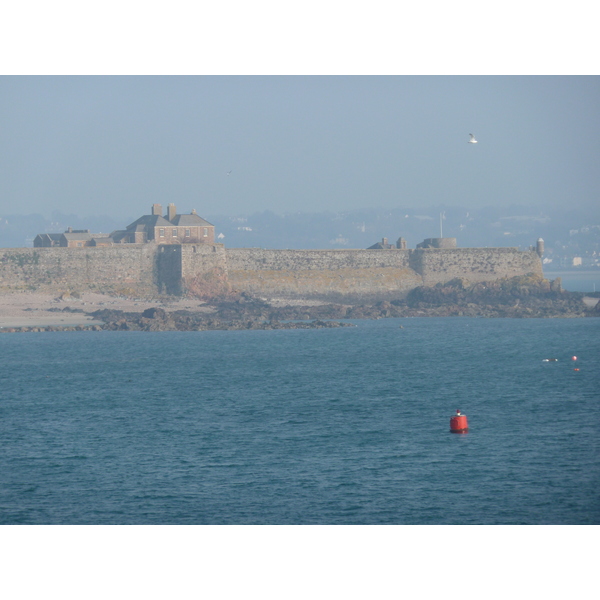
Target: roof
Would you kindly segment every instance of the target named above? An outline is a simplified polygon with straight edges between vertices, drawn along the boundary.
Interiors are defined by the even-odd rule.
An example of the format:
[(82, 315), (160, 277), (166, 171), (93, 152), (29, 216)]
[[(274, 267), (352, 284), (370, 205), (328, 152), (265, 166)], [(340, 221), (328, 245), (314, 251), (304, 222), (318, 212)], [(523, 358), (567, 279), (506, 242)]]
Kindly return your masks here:
[(39, 234), (35, 237), (46, 238), (47, 238), (54, 241), (59, 241), (63, 234), (59, 233), (42, 233), (44, 234)]
[(381, 242), (377, 243), (372, 246), (367, 248), (368, 249), (393, 249), (397, 247), (392, 244), (384, 244)]
[(129, 236), (131, 232), (126, 230), (116, 230), (111, 233), (109, 237), (115, 242), (121, 241), (122, 239), (127, 237)]
[(212, 227), (213, 225), (207, 221), (196, 214), (177, 214), (170, 223), (177, 226), (200, 226), (205, 227), (210, 226)]
[(82, 233), (65, 233), (61, 234), (66, 240), (71, 241), (91, 241), (95, 237), (99, 237), (98, 234)]
[(171, 224), (165, 218), (159, 215), (144, 215), (125, 228), (129, 231), (134, 230), (138, 231), (158, 226), (165, 227), (169, 226)]

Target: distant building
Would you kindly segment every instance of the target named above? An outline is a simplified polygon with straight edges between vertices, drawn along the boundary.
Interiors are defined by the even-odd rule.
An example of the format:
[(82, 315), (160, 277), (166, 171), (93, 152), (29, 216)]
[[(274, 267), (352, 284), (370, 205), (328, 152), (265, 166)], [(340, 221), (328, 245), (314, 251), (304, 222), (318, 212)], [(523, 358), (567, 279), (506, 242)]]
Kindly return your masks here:
[(110, 236), (115, 243), (154, 243), (163, 244), (202, 243), (214, 244), (214, 226), (198, 215), (195, 210), (188, 214), (177, 214), (175, 204), (172, 203), (168, 205), (166, 216), (162, 217), (162, 207), (159, 203), (152, 205), (152, 214), (143, 216), (127, 226), (125, 230), (112, 232)]
[(407, 249), (406, 239), (400, 237), (397, 241), (395, 245), (388, 243), (388, 238), (382, 238), (382, 241), (377, 243), (372, 246), (366, 249), (372, 250), (381, 249)]
[(88, 230), (74, 230), (70, 227), (63, 233), (38, 234), (34, 239), (33, 243), (34, 247), (63, 247), (74, 248), (90, 246), (111, 245), (113, 243), (108, 234), (93, 234)]
[(418, 248), (433, 248), (444, 249), (457, 248), (457, 243), (456, 238), (428, 238), (416, 246)]
[(39, 234), (34, 238), (33, 245), (35, 247), (59, 247), (62, 234), (56, 233), (51, 233), (49, 234), (45, 233), (43, 234)]
[(110, 246), (114, 244), (139, 244), (152, 243), (163, 244), (204, 243), (213, 244), (215, 239), (214, 226), (198, 215), (195, 210), (188, 214), (177, 214), (175, 204), (168, 204), (166, 216), (162, 217), (162, 207), (159, 203), (152, 205), (152, 214), (143, 216), (127, 226), (125, 230), (118, 230), (109, 234), (94, 234), (87, 230), (74, 230), (70, 228), (63, 233), (38, 234), (34, 240), (34, 247), (61, 247), (76, 248), (90, 246)]

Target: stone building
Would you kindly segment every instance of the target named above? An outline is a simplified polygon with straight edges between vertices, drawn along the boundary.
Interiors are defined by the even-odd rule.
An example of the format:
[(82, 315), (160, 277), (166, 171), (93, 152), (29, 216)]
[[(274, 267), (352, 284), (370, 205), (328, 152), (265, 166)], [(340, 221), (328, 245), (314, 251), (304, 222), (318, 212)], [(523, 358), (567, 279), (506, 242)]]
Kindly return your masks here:
[(97, 234), (90, 233), (90, 230), (74, 230), (70, 227), (63, 233), (38, 234), (34, 240), (33, 247), (59, 247), (74, 248), (94, 246), (101, 246), (112, 245), (112, 241), (108, 234), (97, 233)]
[(37, 248), (46, 247), (59, 247), (62, 245), (60, 243), (62, 234), (58, 233), (45, 233), (43, 234), (38, 234), (34, 239), (33, 246)]
[(167, 208), (167, 214), (163, 217), (161, 204), (152, 204), (151, 215), (145, 215), (128, 225), (125, 230), (112, 232), (110, 236), (115, 243), (153, 243), (164, 244), (201, 243), (214, 244), (214, 226), (198, 215), (195, 210), (188, 214), (177, 214), (175, 204), (171, 203)]
[(428, 238), (416, 245), (416, 249), (423, 248), (452, 249), (457, 248), (457, 242), (456, 238)]
[(215, 239), (214, 226), (198, 215), (195, 210), (188, 214), (177, 214), (175, 203), (168, 204), (167, 215), (162, 216), (162, 207), (159, 203), (152, 206), (151, 214), (142, 216), (122, 230), (115, 231), (110, 234), (94, 234), (87, 230), (74, 230), (70, 228), (64, 233), (38, 234), (34, 240), (34, 247), (63, 247), (74, 248), (94, 246), (110, 246), (114, 244), (144, 244), (148, 243), (167, 244), (199, 243), (213, 244)]
[(407, 245), (406, 241), (402, 236), (398, 239), (395, 245), (388, 243), (388, 238), (383, 237), (381, 242), (379, 242), (370, 247), (366, 248), (369, 250), (384, 249), (407, 249)]

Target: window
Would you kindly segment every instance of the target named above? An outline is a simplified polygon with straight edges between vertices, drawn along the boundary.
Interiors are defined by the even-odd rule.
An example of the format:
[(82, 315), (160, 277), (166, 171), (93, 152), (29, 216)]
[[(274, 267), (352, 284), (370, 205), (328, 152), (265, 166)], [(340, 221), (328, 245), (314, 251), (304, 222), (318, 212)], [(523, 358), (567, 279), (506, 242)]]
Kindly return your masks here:
[(178, 233), (177, 234), (178, 230), (177, 229), (173, 229), (172, 232), (172, 237), (177, 237)]
[(185, 237), (190, 237), (190, 229), (186, 229), (185, 232)]
[(160, 228), (159, 231), (159, 237), (164, 238), (165, 236), (165, 230), (164, 228)]
[(208, 228), (204, 228), (204, 237), (208, 237)]

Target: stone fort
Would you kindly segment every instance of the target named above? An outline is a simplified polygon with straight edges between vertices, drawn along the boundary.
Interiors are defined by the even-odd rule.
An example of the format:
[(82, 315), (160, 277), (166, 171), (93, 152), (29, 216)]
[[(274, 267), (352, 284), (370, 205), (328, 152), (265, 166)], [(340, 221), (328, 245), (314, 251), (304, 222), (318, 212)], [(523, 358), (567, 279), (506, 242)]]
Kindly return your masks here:
[(125, 230), (102, 236), (83, 231), (39, 235), (33, 248), (0, 249), (0, 292), (35, 291), (43, 293), (86, 292), (90, 291), (143, 297), (159, 294), (182, 295), (191, 291), (199, 297), (209, 297), (232, 289), (270, 300), (309, 300), (343, 303), (370, 302), (404, 298), (413, 288), (444, 283), (458, 277), (475, 283), (529, 274), (542, 276), (543, 240), (538, 240), (537, 247), (522, 251), (517, 248), (457, 248), (455, 238), (430, 238), (409, 250), (403, 237), (394, 245), (388, 244), (387, 239), (367, 249), (321, 250), (304, 250), (248, 248), (228, 248), (214, 241), (214, 226), (195, 215), (177, 215), (173, 204), (164, 218), (159, 213), (161, 205), (153, 205), (151, 215), (140, 218)]

